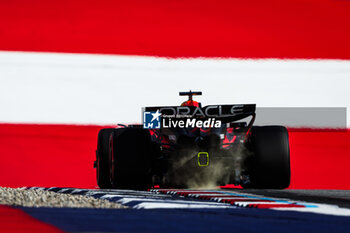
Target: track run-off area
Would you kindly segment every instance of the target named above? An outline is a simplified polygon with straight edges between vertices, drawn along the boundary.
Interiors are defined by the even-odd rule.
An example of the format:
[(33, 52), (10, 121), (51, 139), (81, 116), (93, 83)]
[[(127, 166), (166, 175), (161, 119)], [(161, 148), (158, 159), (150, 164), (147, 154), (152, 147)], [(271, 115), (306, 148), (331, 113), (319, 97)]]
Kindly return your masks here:
[[(123, 190), (99, 190), (67, 188), (43, 188), (33, 187), (27, 189), (36, 190), (42, 190), (60, 193), (76, 195), (83, 195), (91, 197), (99, 198), (115, 202), (136, 209), (150, 209), (205, 208), (233, 208), (237, 207), (280, 210), (284, 210), (306, 212), (339, 216), (350, 216), (350, 209), (338, 206), (338, 205), (350, 207), (346, 201), (350, 201), (350, 191), (339, 191), (335, 193), (331, 191), (323, 191), (323, 194), (317, 195), (311, 190), (298, 190), (302, 193), (309, 196), (308, 201), (302, 201), (295, 191), (290, 190), (284, 191), (284, 198), (280, 197), (283, 192), (278, 196), (278, 190), (273, 197), (266, 195), (259, 195), (255, 194), (259, 190), (225, 189), (204, 189), (200, 190), (178, 189), (151, 189), (147, 191)], [(322, 197), (339, 201), (331, 205), (325, 200), (321, 203), (312, 203), (313, 198), (319, 198)], [(265, 190), (262, 192), (267, 194), (270, 190)], [(295, 198), (300, 200), (292, 200)]]
[[(119, 190), (80, 189), (70, 188), (47, 188), (31, 187), (26, 190), (38, 190), (60, 194), (79, 195), (106, 200), (120, 204), (128, 208), (118, 209), (108, 208), (103, 209), (85, 208), (50, 208), (14, 207), (12, 211), (25, 216), (33, 221), (41, 221), (41, 225), (36, 229), (44, 229), (48, 232), (58, 232), (62, 230), (68, 232), (230, 232), (234, 231), (245, 232), (309, 232), (346, 232), (350, 230), (349, 191), (330, 191), (324, 190), (318, 193), (313, 190), (252, 190), (230, 189), (187, 190), (173, 189), (152, 189), (147, 191)], [(0, 227), (6, 226), (3, 220), (0, 220)]]

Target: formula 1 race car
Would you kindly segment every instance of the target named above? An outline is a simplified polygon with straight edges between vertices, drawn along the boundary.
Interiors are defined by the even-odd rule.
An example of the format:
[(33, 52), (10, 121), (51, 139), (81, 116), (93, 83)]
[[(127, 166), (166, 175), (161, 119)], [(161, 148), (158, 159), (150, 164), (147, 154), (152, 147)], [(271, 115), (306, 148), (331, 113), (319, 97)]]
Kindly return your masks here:
[(97, 170), (97, 183), (100, 188), (135, 189), (147, 189), (152, 187), (169, 188), (188, 188), (211, 187), (228, 184), (240, 185), (244, 188), (262, 188), (283, 189), (288, 187), (290, 183), (290, 171), (289, 142), (287, 129), (282, 126), (254, 126), (256, 104), (222, 105), (210, 105), (202, 107), (200, 103), (193, 100), (193, 95), (201, 95), (202, 92), (181, 92), (179, 93), (190, 97), (181, 106), (147, 107), (143, 109), (143, 125), (131, 125), (114, 128), (107, 128), (99, 130), (95, 166)]

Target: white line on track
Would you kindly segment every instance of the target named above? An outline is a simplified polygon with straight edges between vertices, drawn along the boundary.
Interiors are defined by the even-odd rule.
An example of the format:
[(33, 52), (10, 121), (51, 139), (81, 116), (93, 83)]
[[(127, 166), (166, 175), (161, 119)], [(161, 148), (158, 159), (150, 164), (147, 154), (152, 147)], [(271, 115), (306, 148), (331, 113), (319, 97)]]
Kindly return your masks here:
[(200, 204), (196, 204), (176, 203), (158, 203), (150, 202), (152, 203), (144, 202), (134, 206), (134, 208), (139, 209), (171, 209), (188, 208), (192, 209), (199, 208), (237, 208), (237, 207), (230, 205), (216, 205)]

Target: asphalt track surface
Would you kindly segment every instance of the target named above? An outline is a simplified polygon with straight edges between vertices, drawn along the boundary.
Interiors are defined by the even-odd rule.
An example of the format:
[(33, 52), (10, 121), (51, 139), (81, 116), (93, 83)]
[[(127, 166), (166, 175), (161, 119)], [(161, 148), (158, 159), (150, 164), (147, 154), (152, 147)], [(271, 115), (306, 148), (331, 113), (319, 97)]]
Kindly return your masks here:
[[(197, 190), (172, 190), (158, 189), (147, 191), (117, 190), (99, 190), (64, 188), (45, 188), (45, 190), (57, 192), (92, 196), (96, 198), (102, 198), (121, 203), (129, 207), (128, 209), (97, 209), (75, 208), (17, 208), (40, 221), (67, 232), (202, 232), (309, 232), (350, 232), (350, 209), (346, 208), (350, 206), (350, 191), (336, 190), (251, 190), (229, 189)], [(230, 194), (235, 201), (231, 203), (214, 200), (212, 196), (227, 198)], [(275, 205), (290, 205), (294, 208), (269, 208)], [(249, 203), (260, 202), (265, 201), (264, 205), (249, 206)], [(252, 202), (246, 202), (247, 197)]]

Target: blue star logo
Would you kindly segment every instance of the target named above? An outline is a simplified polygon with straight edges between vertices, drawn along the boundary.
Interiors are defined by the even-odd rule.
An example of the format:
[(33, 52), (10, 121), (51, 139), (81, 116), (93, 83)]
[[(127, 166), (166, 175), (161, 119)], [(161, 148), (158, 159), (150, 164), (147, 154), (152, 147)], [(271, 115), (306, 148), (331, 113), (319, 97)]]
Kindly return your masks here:
[(159, 129), (161, 124), (160, 123), (160, 118), (161, 114), (158, 109), (156, 112), (144, 112), (143, 115), (143, 127), (149, 129)]

